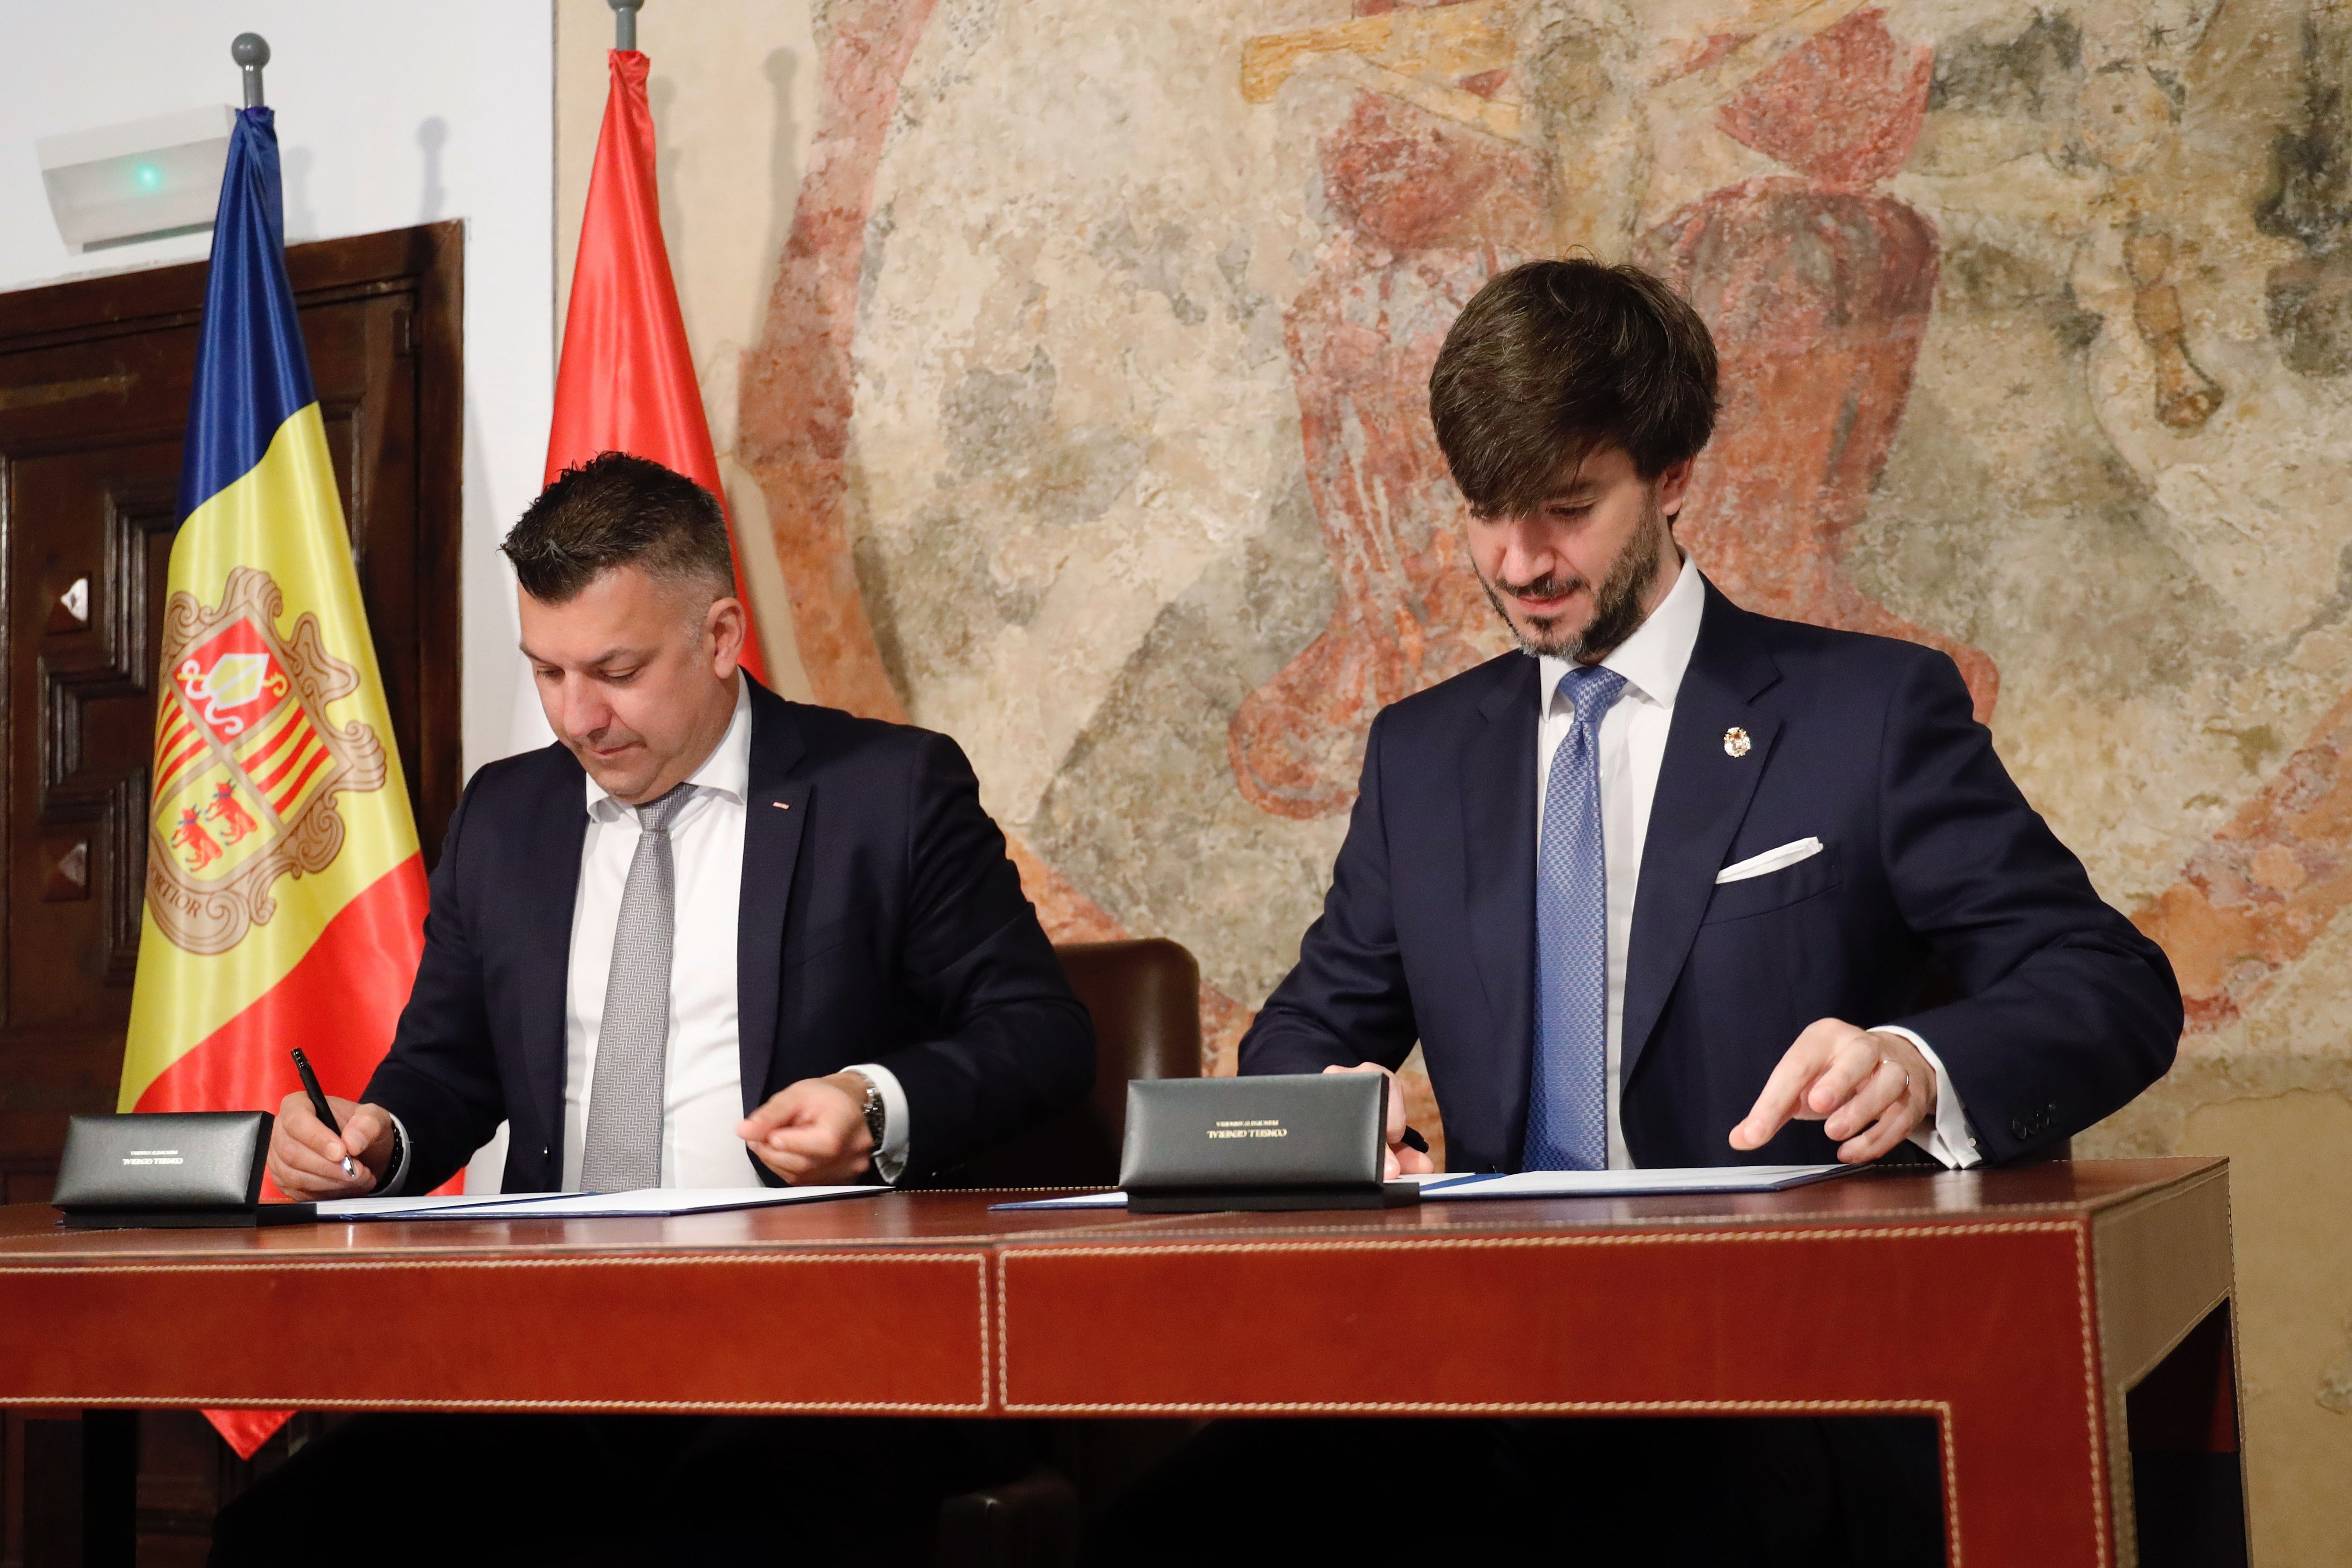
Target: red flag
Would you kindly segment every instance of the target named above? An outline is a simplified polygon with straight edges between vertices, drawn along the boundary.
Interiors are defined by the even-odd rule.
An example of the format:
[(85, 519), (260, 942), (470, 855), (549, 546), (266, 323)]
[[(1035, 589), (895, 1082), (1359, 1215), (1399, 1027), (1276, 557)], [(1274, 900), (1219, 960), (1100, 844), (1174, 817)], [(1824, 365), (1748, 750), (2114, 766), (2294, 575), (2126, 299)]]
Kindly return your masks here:
[[(621, 450), (661, 464), (695, 480), (724, 502), (717, 463), (659, 222), (654, 128), (646, 99), (647, 57), (636, 50), (613, 50), (609, 56), (611, 86), (590, 182), (556, 383), (544, 482), (606, 450)], [(766, 676), (753, 625), (742, 653), (741, 664), (758, 679)], [(748, 607), (738, 541), (736, 594)]]

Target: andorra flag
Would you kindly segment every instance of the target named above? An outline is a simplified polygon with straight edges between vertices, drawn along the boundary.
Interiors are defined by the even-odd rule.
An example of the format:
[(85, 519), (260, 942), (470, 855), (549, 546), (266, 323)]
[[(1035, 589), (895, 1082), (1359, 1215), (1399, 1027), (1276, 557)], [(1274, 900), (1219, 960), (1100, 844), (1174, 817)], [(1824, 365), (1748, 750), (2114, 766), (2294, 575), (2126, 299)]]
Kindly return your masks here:
[[(279, 165), (271, 110), (253, 107), (235, 125), (215, 233), (163, 620), (143, 923), (119, 1107), (124, 1111), (275, 1110), (300, 1084), (288, 1051), (301, 1046), (329, 1092), (355, 1099), (387, 1049), (421, 954), (427, 884), (284, 259)], [(230, 1443), (247, 1458), (285, 1418), (285, 1412), (209, 1412)]]

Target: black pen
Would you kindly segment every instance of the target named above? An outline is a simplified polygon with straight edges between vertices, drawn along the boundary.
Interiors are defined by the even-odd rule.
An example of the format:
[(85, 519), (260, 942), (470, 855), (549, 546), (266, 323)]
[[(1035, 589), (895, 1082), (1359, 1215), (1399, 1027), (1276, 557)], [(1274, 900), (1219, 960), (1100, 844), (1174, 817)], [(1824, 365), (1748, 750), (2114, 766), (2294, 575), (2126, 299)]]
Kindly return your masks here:
[(1402, 1146), (1409, 1148), (1427, 1155), (1431, 1152), (1427, 1142), (1419, 1132), (1409, 1125), (1404, 1129), (1401, 1141)]
[[(316, 1075), (300, 1049), (297, 1047), (289, 1052), (318, 1117), (340, 1138), (341, 1132)], [(342, 1172), (347, 1176), (356, 1176), (356, 1169), (350, 1156), (346, 1154), (341, 1160)]]

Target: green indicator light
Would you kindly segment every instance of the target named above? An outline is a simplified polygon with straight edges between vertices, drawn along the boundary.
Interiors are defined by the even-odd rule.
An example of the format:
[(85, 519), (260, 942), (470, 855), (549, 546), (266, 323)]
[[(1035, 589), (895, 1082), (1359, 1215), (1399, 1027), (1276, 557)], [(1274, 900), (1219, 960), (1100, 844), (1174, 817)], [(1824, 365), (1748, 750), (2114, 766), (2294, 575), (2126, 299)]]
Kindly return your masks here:
[(151, 162), (142, 162), (135, 165), (132, 173), (134, 183), (142, 193), (151, 193), (160, 190), (163, 183), (163, 173), (158, 166)]

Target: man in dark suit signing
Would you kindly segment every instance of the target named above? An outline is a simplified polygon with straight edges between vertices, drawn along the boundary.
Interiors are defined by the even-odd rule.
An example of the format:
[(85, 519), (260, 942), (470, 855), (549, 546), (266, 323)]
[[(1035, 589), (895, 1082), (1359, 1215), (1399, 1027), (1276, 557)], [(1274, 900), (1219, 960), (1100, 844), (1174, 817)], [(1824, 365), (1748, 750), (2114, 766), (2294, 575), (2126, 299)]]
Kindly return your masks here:
[[(268, 1161), (278, 1185), (296, 1199), (427, 1191), (457, 1171), (503, 1119), (509, 1128), (506, 1191), (889, 1182), (949, 1167), (1082, 1097), (1093, 1077), (1094, 1033), (1026, 900), (961, 751), (946, 737), (779, 699), (737, 668), (747, 629), (719, 504), (693, 482), (643, 459), (609, 453), (556, 480), (528, 510), (504, 544), (519, 577), (521, 641), (558, 745), (483, 767), (453, 815), (432, 881), (425, 953), (391, 1050), (358, 1103), (334, 1101), (340, 1139), (297, 1093), (281, 1106)], [(305, 1542), (306, 1512), (341, 1510), (347, 1484), (381, 1490), (421, 1550), (562, 1559), (566, 1541), (708, 1540), (712, 1555), (831, 1562), (835, 1548), (870, 1554), (923, 1515), (923, 1493), (990, 1479), (989, 1437), (924, 1424), (377, 1417), (352, 1422), (224, 1517), (216, 1561), (277, 1561), (267, 1542)], [(820, 1508), (788, 1533), (761, 1527), (793, 1496)], [(745, 1469), (763, 1475), (760, 1497), (725, 1498)], [(827, 1354), (828, 1347), (776, 1343), (761, 1354)], [(517, 1464), (556, 1497), (532, 1497)]]
[[(1733, 605), (1676, 546), (1673, 526), (1716, 415), (1717, 360), (1706, 326), (1685, 302), (1637, 268), (1572, 261), (1528, 263), (1490, 281), (1452, 327), (1431, 377), (1432, 423), (1467, 507), (1471, 559), (1519, 649), (1386, 708), (1370, 730), (1358, 799), (1322, 915), (1239, 1048), (1243, 1073), (1393, 1071), (1419, 1041), (1444, 1119), (1448, 1168), (1487, 1172), (1929, 1158), (1953, 1167), (2033, 1155), (2117, 1109), (2168, 1070), (2183, 1021), (2167, 958), (2110, 906), (2008, 777), (1949, 658), (1919, 645), (1767, 618)], [(1485, 1488), (1575, 1528), (1557, 1538), (1603, 1561), (1939, 1561), (1931, 1426), (1524, 1423), (1482, 1433), (1500, 1457), (1464, 1475), (1542, 1477), (1558, 1493)], [(1205, 1444), (1190, 1486), (1246, 1485), (1248, 1428)], [(1392, 1096), (1391, 1172), (1429, 1169), (1427, 1157), (1403, 1146), (1402, 1097)], [(1416, 1435), (1415, 1454), (1465, 1447), (1467, 1427)]]

